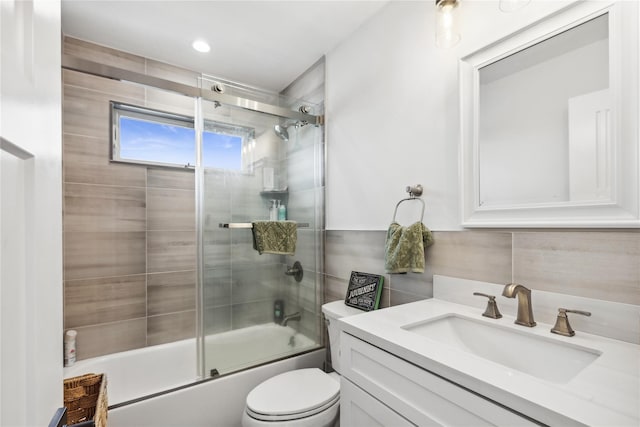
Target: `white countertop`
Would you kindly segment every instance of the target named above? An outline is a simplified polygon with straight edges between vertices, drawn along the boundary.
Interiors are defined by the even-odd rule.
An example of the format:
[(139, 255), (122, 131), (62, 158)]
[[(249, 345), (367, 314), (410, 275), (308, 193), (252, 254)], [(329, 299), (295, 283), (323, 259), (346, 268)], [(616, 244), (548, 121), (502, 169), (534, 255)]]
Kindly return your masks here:
[[(438, 299), (429, 299), (347, 317), (340, 320), (342, 330), (399, 357), (543, 423), (551, 425), (640, 426), (640, 346), (578, 331), (574, 337), (565, 337), (549, 333), (552, 325), (539, 322), (533, 329), (513, 324), (514, 317), (507, 315), (500, 319), (490, 319), (482, 316), (483, 310)], [(602, 353), (596, 360), (566, 383), (553, 383), (518, 371), (405, 330), (402, 326), (440, 317), (452, 313), (490, 324), (513, 329), (517, 331), (592, 349)], [(549, 357), (548, 364), (555, 362)]]

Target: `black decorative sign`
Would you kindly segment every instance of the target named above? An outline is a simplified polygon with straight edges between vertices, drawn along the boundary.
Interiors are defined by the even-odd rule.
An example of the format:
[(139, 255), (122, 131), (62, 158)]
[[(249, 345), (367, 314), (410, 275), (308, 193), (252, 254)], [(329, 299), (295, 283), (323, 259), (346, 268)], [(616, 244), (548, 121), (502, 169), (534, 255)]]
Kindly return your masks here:
[(347, 290), (345, 304), (365, 311), (370, 311), (378, 308), (379, 306), (382, 290), (384, 277), (380, 275), (352, 271)]

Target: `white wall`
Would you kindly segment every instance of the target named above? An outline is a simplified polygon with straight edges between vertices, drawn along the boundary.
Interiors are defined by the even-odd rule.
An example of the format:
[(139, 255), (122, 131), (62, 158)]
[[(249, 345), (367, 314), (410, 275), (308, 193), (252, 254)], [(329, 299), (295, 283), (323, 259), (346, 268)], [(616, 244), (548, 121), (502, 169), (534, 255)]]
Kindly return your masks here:
[[(26, 213), (25, 218), (16, 218), (14, 209), (5, 201), (11, 192), (0, 193), (2, 222), (10, 227), (12, 219), (25, 225), (24, 239), (25, 251), (22, 283), (4, 279), (0, 284), (3, 295), (18, 295), (25, 300), (11, 319), (2, 318), (2, 332), (0, 338), (2, 369), (1, 422), (3, 426), (23, 425), (28, 426), (47, 425), (56, 408), (62, 406), (62, 237), (61, 150), (61, 83), (60, 2), (56, 0), (41, 0), (25, 1), (1, 0), (0, 5), (1, 50), (0, 71), (0, 136), (34, 155), (23, 170), (27, 178), (25, 195)], [(7, 384), (5, 374), (15, 376), (21, 383)], [(3, 300), (1, 304), (12, 304), (11, 300)], [(8, 256), (7, 251), (2, 251), (2, 257)]]
[[(327, 230), (386, 230), (391, 220), (396, 202), (406, 196), (405, 186), (421, 183), (425, 189), (423, 197), (427, 204), (424, 223), (433, 230), (460, 230), (458, 163), (459, 130), (458, 85), (458, 59), (567, 5), (572, 1), (533, 1), (523, 10), (510, 14), (501, 13), (497, 1), (463, 0), (460, 4), (462, 42), (452, 49), (444, 50), (435, 47), (433, 2), (392, 1), (348, 39), (327, 55), (327, 188), (326, 192)], [(418, 219), (420, 212), (403, 203), (398, 219), (411, 223)]]

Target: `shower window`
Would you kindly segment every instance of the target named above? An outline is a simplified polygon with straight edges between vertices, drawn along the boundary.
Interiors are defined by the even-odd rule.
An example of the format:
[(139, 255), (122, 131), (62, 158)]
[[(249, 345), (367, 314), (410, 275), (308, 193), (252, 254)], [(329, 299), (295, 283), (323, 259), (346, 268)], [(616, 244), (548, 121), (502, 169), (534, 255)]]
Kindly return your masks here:
[(196, 162), (196, 141), (193, 117), (179, 115), (115, 102), (111, 102), (112, 132), (112, 144), (111, 157), (112, 161), (173, 167), (192, 168)]
[[(193, 117), (174, 114), (111, 101), (112, 125), (112, 144), (111, 157), (112, 161), (172, 167), (191, 168), (196, 165), (196, 141)], [(211, 121), (205, 121), (203, 134), (203, 165), (208, 168), (243, 170), (243, 158), (247, 157), (255, 145), (254, 129)]]
[(204, 168), (211, 168), (242, 171), (245, 165), (243, 160), (248, 159), (255, 145), (254, 129), (220, 122), (204, 120), (204, 130), (202, 136), (202, 160)]

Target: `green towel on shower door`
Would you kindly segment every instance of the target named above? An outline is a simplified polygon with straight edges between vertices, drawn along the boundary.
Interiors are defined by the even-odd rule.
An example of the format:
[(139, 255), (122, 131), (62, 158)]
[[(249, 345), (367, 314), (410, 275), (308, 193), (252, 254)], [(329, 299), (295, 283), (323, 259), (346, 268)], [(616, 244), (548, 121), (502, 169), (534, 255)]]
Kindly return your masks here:
[(433, 243), (433, 237), (429, 229), (421, 222), (417, 222), (407, 227), (404, 227), (394, 221), (390, 226), (387, 233), (385, 244), (385, 271), (388, 273), (406, 273), (410, 271), (416, 273), (420, 273), (424, 272), (425, 258), (424, 253), (424, 249)]
[(252, 223), (253, 241), (253, 248), (257, 250), (260, 254), (273, 254), (294, 255), (297, 241), (297, 223), (294, 221), (256, 221)]

